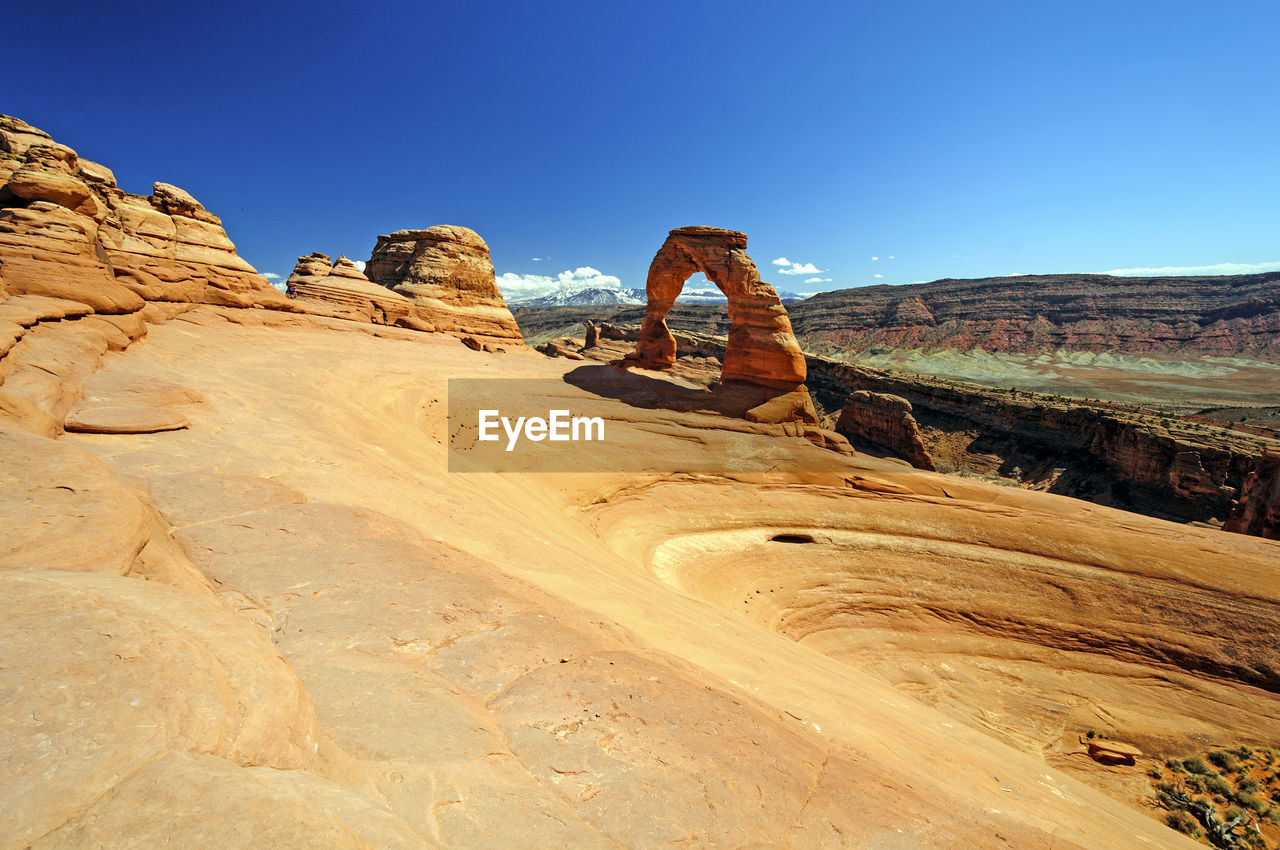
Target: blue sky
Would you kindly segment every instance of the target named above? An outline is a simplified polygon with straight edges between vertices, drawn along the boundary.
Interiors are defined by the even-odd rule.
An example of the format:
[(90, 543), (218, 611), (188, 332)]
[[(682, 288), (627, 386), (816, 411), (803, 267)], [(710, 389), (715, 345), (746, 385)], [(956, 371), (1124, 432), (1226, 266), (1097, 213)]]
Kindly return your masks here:
[(860, 3), (694, 2), (252, 3), (23, 3), (8, 12), (0, 111), (20, 116), (115, 171), (124, 189), (146, 193), (155, 179), (184, 186), (221, 217), (242, 255), (262, 271), (287, 275), (296, 256), (316, 250), (366, 259), (379, 232), (448, 222), (473, 227), (489, 242), (498, 274), (558, 276), (584, 267), (628, 287), (642, 287), (648, 262), (673, 226), (707, 224), (744, 230), (767, 281), (794, 292), (972, 276), (1216, 265), (1280, 268), (1280, 4), (1268, 2), (945, 2)]

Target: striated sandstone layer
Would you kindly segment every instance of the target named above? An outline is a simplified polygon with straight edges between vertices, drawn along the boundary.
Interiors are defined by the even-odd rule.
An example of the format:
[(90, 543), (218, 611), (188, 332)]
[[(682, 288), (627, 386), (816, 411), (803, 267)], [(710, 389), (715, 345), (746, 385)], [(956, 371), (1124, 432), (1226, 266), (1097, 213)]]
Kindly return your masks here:
[(289, 302), (237, 254), (219, 219), (179, 187), (156, 182), (149, 197), (127, 193), (119, 188), (109, 168), (79, 158), (74, 149), (55, 143), (47, 134), (15, 118), (0, 115), (0, 266), (0, 291), (65, 298), (86, 304), (99, 313), (132, 313), (141, 309), (145, 300), (293, 310)]
[(922, 441), (916, 420), (911, 414), (913, 405), (905, 399), (895, 395), (858, 390), (852, 393), (842, 408), (834, 430), (852, 440), (865, 440), (909, 461), (916, 468), (934, 472), (935, 467)]
[(1168, 352), (1246, 356), (1274, 362), (1280, 361), (1280, 272), (1259, 275), (1143, 278), (1100, 275), (1040, 275), (962, 280), (946, 279), (923, 284), (871, 286), (818, 294), (790, 308), (794, 329), (810, 351), (824, 345), (851, 352), (888, 348), (1045, 352), (1060, 349), (1083, 351)]
[(1054, 491), (1142, 512), (1187, 520), (1226, 520), (1245, 479), (1258, 462), (1260, 444), (1275, 444), (1272, 440), (1143, 413), (1113, 405), (1085, 405), (1043, 396), (1019, 398), (1006, 391), (885, 373), (825, 358), (810, 357), (810, 382), (819, 399), (837, 399), (857, 390), (894, 394), (909, 401), (936, 463), (941, 450), (959, 441), (968, 445), (953, 453), (952, 465), (990, 463), (985, 471), (1007, 474), (1016, 466), (1029, 481), (1050, 481)]
[(304, 306), (309, 313), (378, 324), (409, 326), (418, 318), (413, 302), (408, 298), (387, 288), (373, 283), (345, 255), (331, 262), (328, 256), (318, 251), (298, 259), (298, 263), (287, 281), (287, 294), (298, 303)]
[(458, 336), (474, 336), (497, 342), (522, 342), (520, 331), (497, 287), (487, 244), (473, 230), (451, 225), (439, 225), (421, 230), (402, 230), (379, 237), (364, 271), (368, 279), (408, 298), (421, 316), (417, 329), (438, 331)]

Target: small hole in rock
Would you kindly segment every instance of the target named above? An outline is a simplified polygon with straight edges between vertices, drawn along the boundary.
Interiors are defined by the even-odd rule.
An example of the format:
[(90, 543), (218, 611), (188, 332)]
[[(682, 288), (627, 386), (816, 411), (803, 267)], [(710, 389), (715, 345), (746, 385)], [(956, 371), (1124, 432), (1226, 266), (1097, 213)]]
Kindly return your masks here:
[(799, 544), (804, 543), (815, 543), (813, 536), (802, 534), (779, 534), (771, 538), (772, 542)]

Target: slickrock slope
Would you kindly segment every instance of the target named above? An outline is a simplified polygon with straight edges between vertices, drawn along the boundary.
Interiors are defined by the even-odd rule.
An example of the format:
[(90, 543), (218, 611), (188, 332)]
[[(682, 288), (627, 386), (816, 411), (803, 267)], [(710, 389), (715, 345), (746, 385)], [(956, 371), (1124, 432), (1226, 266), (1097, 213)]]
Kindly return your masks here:
[(439, 225), (421, 230), (402, 230), (379, 237), (364, 271), (370, 281), (410, 298), (425, 322), (420, 329), (434, 330), (459, 336), (475, 336), (487, 341), (522, 343), (521, 333), (497, 287), (487, 244), (474, 231), (458, 226)]
[(886, 347), (930, 350), (983, 348), (988, 351), (1043, 352), (1062, 348), (1081, 351), (1176, 352), (1247, 356), (1280, 363), (1280, 272), (1242, 276), (1137, 278), (1100, 275), (1047, 275), (939, 281), (899, 286), (882, 285), (822, 293), (791, 307), (792, 325), (808, 350), (819, 350), (820, 343), (853, 352)]
[(287, 281), (288, 294), (310, 313), (379, 324), (412, 327), (419, 323), (420, 319), (412, 301), (399, 293), (373, 283), (345, 256), (331, 262), (327, 255), (316, 252), (307, 256), (299, 257), (297, 265)]
[[(14, 756), (0, 806), (8, 819), (0, 846), (75, 846), (133, 835), (296, 847), (337, 835), (350, 846), (873, 846), (1074, 847), (1193, 846), (1141, 809), (1135, 789), (1145, 767), (1101, 767), (1073, 739), (1097, 727), (1157, 758), (1196, 737), (1262, 742), (1280, 719), (1280, 661), (1268, 636), (1278, 627), (1277, 543), (1160, 523), (1042, 494), (1010, 492), (821, 450), (802, 440), (721, 428), (714, 418), (631, 406), (566, 383), (549, 405), (605, 412), (620, 450), (648, 462), (650, 474), (503, 475), (447, 472), (446, 378), (494, 376), (530, 381), (613, 367), (523, 354), (496, 360), (436, 334), (378, 337), (312, 325), (258, 327), (226, 321), (233, 312), (202, 306), (160, 326), (83, 383), (96, 400), (124, 401), (144, 387), (170, 387), (155, 403), (183, 410), (191, 427), (163, 434), (26, 436), (0, 462), (45, 500), (4, 499), (6, 535), (24, 529), (0, 608), (25, 643), (4, 672), (18, 683), (0, 690), (0, 739)], [(748, 445), (783, 448), (809, 471), (672, 475), (663, 458), (694, 440), (715, 457)], [(88, 452), (98, 484), (68, 478), (59, 456)], [(74, 699), (29, 712), (33, 695), (94, 693), (96, 714)], [(55, 751), (36, 744), (57, 728)], [(69, 660), (51, 665), (41, 647)]]

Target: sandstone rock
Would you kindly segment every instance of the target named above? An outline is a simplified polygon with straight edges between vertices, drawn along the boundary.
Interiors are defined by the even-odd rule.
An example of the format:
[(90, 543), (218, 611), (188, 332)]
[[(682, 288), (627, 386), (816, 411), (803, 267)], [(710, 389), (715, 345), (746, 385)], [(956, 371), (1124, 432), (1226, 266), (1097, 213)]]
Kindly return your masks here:
[(103, 262), (98, 224), (91, 218), (49, 201), (35, 201), (28, 206), (0, 209), (0, 278), (11, 295), (27, 294), (72, 300), (86, 305), (100, 313), (133, 313), (143, 307), (143, 299), (116, 280), (109, 265)]
[(599, 344), (600, 336), (600, 330), (592, 321), (588, 320), (585, 329), (584, 348), (591, 348), (595, 347)]
[(35, 435), (0, 428), (0, 492), (6, 495), (0, 506), (0, 527), (4, 542), (0, 549), (0, 571), (51, 569), (125, 574), (148, 540), (148, 518), (142, 505), (98, 460), (76, 446)]
[(171, 750), (207, 753), (245, 764), (291, 769), (308, 767), (315, 761), (315, 721), (309, 700), (294, 674), (261, 631), (240, 620), (215, 601), (182, 593), (163, 584), (130, 578), (63, 572), (29, 572), (0, 575), (0, 641), (5, 647), (5, 663), (0, 668), (0, 745), (6, 755), (6, 782), (0, 785), (0, 832), (11, 846), (25, 846), (66, 822), (111, 789), (120, 779)]
[(415, 306), (410, 299), (385, 287), (372, 283), (347, 257), (340, 257), (332, 265), (326, 255), (316, 252), (310, 255), (298, 258), (298, 263), (287, 282), (289, 296), (309, 313), (385, 325), (403, 325), (406, 319), (417, 316)]
[(746, 252), (747, 238), (745, 233), (709, 227), (686, 227), (672, 230), (652, 262), (647, 281), (648, 304), (634, 354), (630, 359), (643, 368), (669, 369), (676, 360), (677, 342), (664, 321), (688, 277), (700, 270), (726, 294), (732, 325), (725, 351), (721, 379), (723, 384), (741, 382), (797, 395), (797, 405), (771, 405), (756, 416), (782, 415), (816, 422), (816, 415), (804, 387), (806, 372), (805, 359), (793, 334), (787, 314), (775, 290), (761, 279), (756, 266)]
[(917, 422), (912, 415), (912, 404), (905, 399), (894, 395), (860, 390), (851, 394), (842, 409), (834, 430), (852, 439), (861, 439), (882, 447), (906, 459), (916, 468), (932, 471), (936, 469), (921, 438)]
[(196, 199), (183, 189), (163, 182), (155, 182), (153, 186), (153, 191), (150, 198), (152, 205), (165, 214), (172, 216), (181, 216), (209, 223), (221, 227), (221, 221), (218, 217), (205, 209)]
[(88, 404), (75, 407), (64, 421), (65, 430), (73, 432), (107, 434), (144, 434), (182, 429), (188, 427), (189, 419), (180, 413), (162, 408), (135, 404)]
[(438, 331), (458, 336), (469, 335), (499, 341), (523, 342), (520, 332), (497, 287), (487, 245), (475, 232), (463, 227), (440, 225), (421, 230), (402, 230), (379, 238), (364, 271), (369, 280), (409, 298), (417, 308), (418, 318), (433, 325)]
[(1223, 529), (1229, 531), (1249, 534), (1280, 541), (1280, 451), (1265, 449), (1254, 470), (1245, 478), (1238, 503)]
[(873, 286), (822, 293), (793, 306), (790, 312), (795, 332), (809, 350), (829, 344), (851, 352), (891, 348), (968, 351), (977, 346), (988, 352), (1053, 352), (1061, 349), (1100, 352), (1174, 352), (1258, 357), (1273, 362), (1280, 358), (1280, 274), (1271, 272), (1258, 275), (1142, 278), (1084, 274), (1019, 276), (975, 279), (950, 279), (898, 286)]
[(0, 115), (0, 147), (5, 148), (0, 175), (5, 181), (0, 191), (0, 293), (49, 295), (81, 301), (100, 313), (138, 312), (146, 300), (207, 303), (238, 307), (266, 307), (290, 312), (296, 308), (236, 253), (219, 220), (188, 193), (170, 184), (156, 183), (149, 198), (122, 192), (109, 168), (78, 157), (72, 149), (53, 143), (46, 134), (16, 119)]
[(1142, 751), (1135, 746), (1123, 742), (1094, 738), (1087, 740), (1087, 748), (1090, 758), (1100, 763), (1110, 765), (1135, 765), (1137, 757), (1142, 756)]
[(243, 768), (230, 761), (208, 755), (170, 752), (124, 778), (89, 808), (32, 846), (40, 850), (119, 846), (122, 839), (137, 847), (178, 843), (190, 847), (216, 847), (231, 850), (255, 850), (262, 847), (366, 850), (370, 848), (423, 848), (436, 847), (401, 820), (361, 796), (310, 774), (259, 767)]

